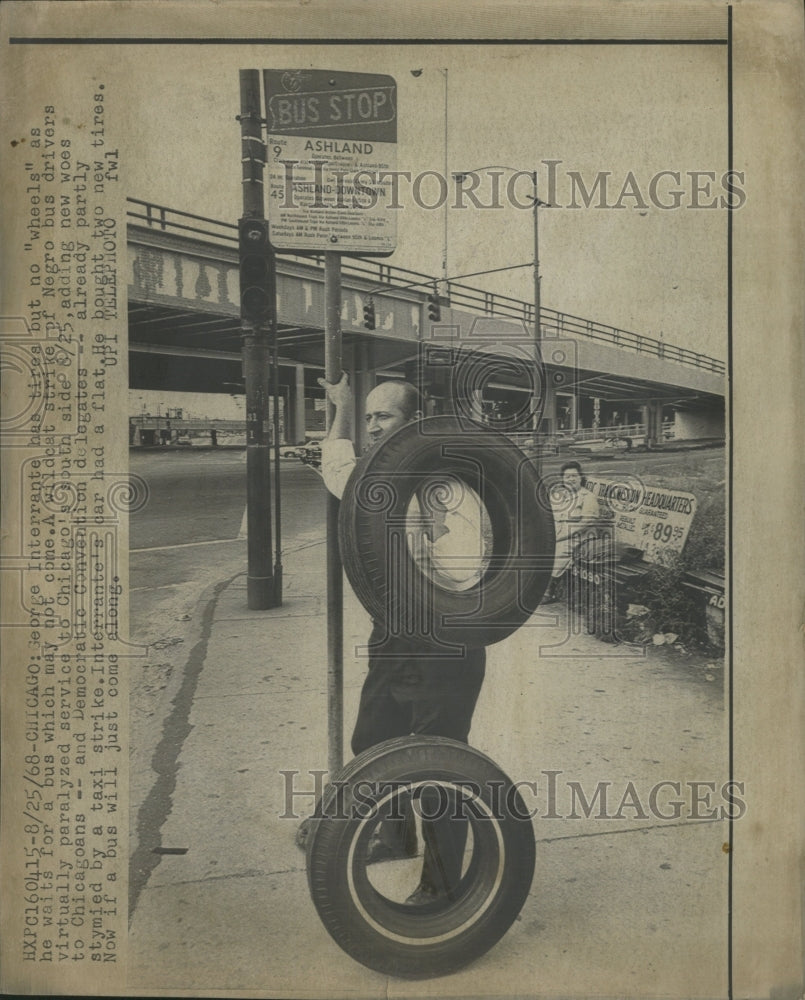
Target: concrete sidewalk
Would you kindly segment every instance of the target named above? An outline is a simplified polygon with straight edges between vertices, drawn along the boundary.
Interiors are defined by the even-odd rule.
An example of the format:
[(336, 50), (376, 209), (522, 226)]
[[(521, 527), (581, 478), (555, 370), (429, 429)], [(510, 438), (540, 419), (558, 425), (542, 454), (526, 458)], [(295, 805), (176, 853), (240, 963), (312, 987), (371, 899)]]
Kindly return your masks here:
[[(283, 608), (260, 613), (246, 610), (245, 576), (222, 582), (202, 598), (184, 672), (177, 670), (161, 697), (162, 732), (154, 750), (151, 776), (132, 783), (149, 792), (132, 807), (134, 909), (130, 931), (129, 988), (141, 992), (188, 990), (218, 995), (230, 991), (277, 997), (536, 996), (576, 995), (714, 997), (726, 995), (727, 869), (725, 822), (660, 819), (647, 806), (651, 788), (664, 781), (688, 781), (725, 782), (728, 773), (721, 687), (668, 660), (634, 655), (585, 635), (568, 635), (561, 606), (549, 606), (512, 637), (488, 650), (487, 676), (471, 733), (472, 744), (492, 756), (513, 779), (538, 783), (538, 797), (524, 795), (527, 806), (536, 806), (537, 866), (532, 890), (521, 915), (500, 943), (471, 966), (449, 977), (415, 982), (386, 978), (355, 963), (332, 942), (317, 916), (308, 893), (304, 857), (294, 844), (298, 821), (280, 818), (286, 806), (286, 771), (297, 771), (296, 790), (313, 789), (309, 772), (327, 768), (324, 545), (313, 540), (287, 560)], [(349, 652), (369, 635), (369, 619), (345, 585), (345, 712), (347, 744), (366, 665)], [(589, 797), (600, 782), (609, 782), (610, 813), (616, 813), (631, 780), (634, 794), (615, 819), (573, 818), (568, 781), (575, 781)], [(555, 819), (545, 817), (548, 771), (556, 774)], [(312, 811), (312, 798), (296, 798), (300, 812)], [(659, 800), (665, 811), (674, 795), (666, 790)]]

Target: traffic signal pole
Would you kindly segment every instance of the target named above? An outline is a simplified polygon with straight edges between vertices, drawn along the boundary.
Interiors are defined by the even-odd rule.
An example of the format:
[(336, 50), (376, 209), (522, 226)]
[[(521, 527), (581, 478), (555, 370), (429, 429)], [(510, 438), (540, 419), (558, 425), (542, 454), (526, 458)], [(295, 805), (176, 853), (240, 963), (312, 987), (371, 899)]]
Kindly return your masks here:
[(263, 177), (265, 162), (265, 144), (263, 139), (259, 72), (255, 70), (240, 70), (243, 213), (239, 227), (242, 352), (246, 399), (247, 475), (247, 596), (249, 609), (260, 610), (275, 607), (277, 600), (272, 562), (272, 516), (269, 424), (270, 346), (272, 337), (276, 337), (276, 271), (275, 258), (269, 243), (264, 204)]

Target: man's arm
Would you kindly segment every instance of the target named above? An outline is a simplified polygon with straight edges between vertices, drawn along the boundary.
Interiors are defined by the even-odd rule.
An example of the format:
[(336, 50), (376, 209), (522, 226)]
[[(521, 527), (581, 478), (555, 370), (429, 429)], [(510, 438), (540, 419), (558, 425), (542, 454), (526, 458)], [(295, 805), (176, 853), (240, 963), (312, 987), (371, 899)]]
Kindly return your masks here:
[(352, 434), (353, 394), (345, 372), (338, 383), (329, 383), (322, 379), (318, 379), (319, 384), (324, 388), (328, 399), (335, 407), (332, 421), (327, 436), (322, 444), (322, 474), (327, 488), (334, 496), (341, 498), (348, 479), (356, 463)]

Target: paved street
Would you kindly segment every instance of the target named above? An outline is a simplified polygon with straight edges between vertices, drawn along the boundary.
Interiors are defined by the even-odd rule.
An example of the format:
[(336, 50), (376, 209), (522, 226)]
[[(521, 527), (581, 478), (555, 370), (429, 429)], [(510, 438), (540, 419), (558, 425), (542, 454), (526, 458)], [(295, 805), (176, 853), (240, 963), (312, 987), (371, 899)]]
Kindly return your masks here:
[[(209, 584), (244, 569), (246, 565), (246, 541), (240, 537), (246, 498), (245, 450), (167, 450), (131, 451), (131, 471), (146, 480), (149, 490), (148, 503), (130, 518), (130, 578), (133, 628), (140, 641), (152, 641), (160, 620), (169, 620), (187, 611), (182, 602), (184, 596), (193, 603)], [(323, 538), (324, 492), (320, 476), (297, 460), (282, 460), (283, 520), (283, 548), (291, 550), (311, 537)]]
[[(470, 741), (493, 758), (515, 779), (538, 783), (537, 866), (532, 890), (518, 920), (499, 944), (470, 967), (450, 977), (417, 983), (388, 979), (355, 963), (330, 940), (309, 900), (303, 856), (294, 845), (297, 822), (281, 818), (288, 791), (280, 770), (306, 772), (326, 767), (324, 546), (321, 519), (323, 488), (319, 475), (295, 462), (283, 462), (285, 597), (282, 609), (248, 612), (245, 594), (245, 542), (237, 538), (243, 511), (244, 465), (240, 451), (173, 456), (155, 452), (132, 455), (132, 470), (149, 480), (152, 498), (132, 523), (132, 604), (135, 637), (151, 644), (147, 658), (132, 665), (132, 850), (131, 987), (136, 989), (247, 990), (279, 996), (494, 996), (504, 988), (530, 995), (574, 995), (601, 990), (620, 996), (721, 996), (726, 991), (726, 823), (690, 817), (690, 781), (715, 782), (717, 807), (727, 768), (721, 674), (705, 673), (699, 663), (651, 651), (647, 657), (568, 631), (562, 606), (547, 608), (509, 639), (489, 649), (487, 674)], [(348, 590), (345, 596), (345, 718), (349, 732), (366, 663), (352, 651), (368, 635), (369, 619)], [(611, 818), (572, 816), (569, 781), (588, 793), (608, 782)], [(679, 781), (687, 811), (679, 818), (660, 819), (648, 806), (650, 791), (661, 781)], [(653, 462), (711, 463), (716, 478), (723, 450), (697, 454), (640, 456)], [(546, 773), (559, 771), (556, 819), (544, 816)], [(631, 781), (642, 810), (628, 804), (614, 817)], [(672, 817), (667, 786), (659, 801)]]
[[(141, 550), (163, 546), (237, 537), (246, 497), (245, 456), (242, 450), (173, 449), (138, 451), (130, 451), (130, 470), (146, 479), (151, 493), (147, 505), (131, 518), (131, 548)], [(698, 468), (715, 480), (724, 479), (724, 451), (720, 447), (695, 452), (644, 452), (580, 456), (579, 461), (591, 472), (616, 474), (625, 470), (638, 475), (667, 474), (676, 469)], [(282, 488), (287, 497), (283, 512), (284, 530), (290, 539), (320, 515), (321, 478), (297, 460), (281, 460)], [(573, 455), (547, 459), (544, 466), (547, 473), (555, 471)]]
[[(191, 450), (167, 449), (130, 452), (131, 471), (143, 477), (149, 485), (149, 502), (131, 518), (131, 587), (137, 592), (206, 577), (206, 569), (231, 551), (199, 544), (237, 541), (243, 515), (246, 493), (244, 452), (240, 450)], [(715, 482), (724, 479), (724, 452), (721, 447), (689, 452), (620, 453), (616, 456), (595, 454), (578, 457), (587, 471), (599, 474), (655, 476), (674, 475), (676, 471), (695, 471)], [(321, 478), (310, 468), (292, 459), (281, 461), (283, 504), (283, 548), (292, 548), (322, 526), (324, 494)], [(546, 460), (545, 473), (556, 472), (569, 455)], [(159, 552), (171, 552), (170, 559), (160, 558)], [(147, 617), (134, 611), (134, 621)]]
[[(131, 521), (131, 548), (138, 550), (195, 542), (238, 537), (246, 497), (246, 474), (245, 451), (240, 449), (192, 450), (165, 449), (131, 452), (131, 470), (147, 480), (150, 490), (149, 502)], [(320, 516), (321, 479), (312, 469), (292, 458), (281, 462), (282, 488), (288, 495), (288, 502), (283, 511), (286, 530), (291, 537)]]

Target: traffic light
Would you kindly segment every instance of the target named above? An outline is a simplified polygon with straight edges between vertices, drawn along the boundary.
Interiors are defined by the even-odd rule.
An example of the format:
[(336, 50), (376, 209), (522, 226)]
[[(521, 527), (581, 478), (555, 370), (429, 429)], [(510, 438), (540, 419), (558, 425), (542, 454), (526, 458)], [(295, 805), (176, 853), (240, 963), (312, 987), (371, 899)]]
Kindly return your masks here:
[(369, 297), (365, 302), (363, 306), (363, 326), (369, 330), (374, 330), (376, 327), (376, 318), (374, 302), (372, 297)]
[(440, 302), (439, 297), (435, 291), (427, 295), (428, 309), (428, 317), (431, 322), (438, 322), (441, 318)]
[(242, 218), (239, 223), (239, 264), (241, 316), (247, 323), (258, 326), (266, 322), (274, 309), (276, 286), (275, 268), (273, 254), (268, 238), (268, 222), (264, 219)]

